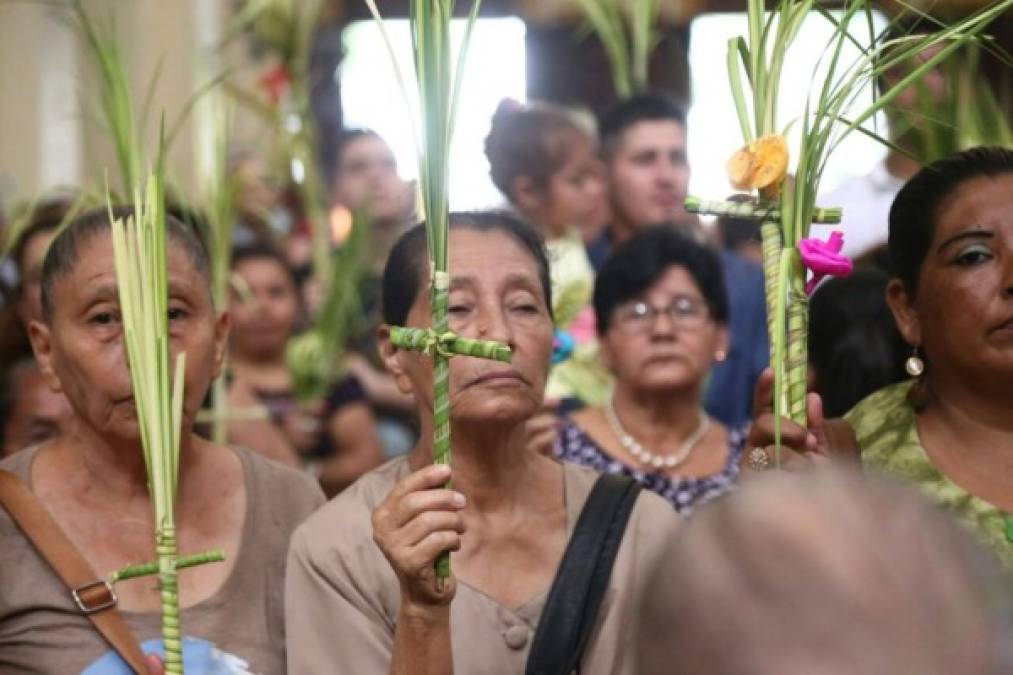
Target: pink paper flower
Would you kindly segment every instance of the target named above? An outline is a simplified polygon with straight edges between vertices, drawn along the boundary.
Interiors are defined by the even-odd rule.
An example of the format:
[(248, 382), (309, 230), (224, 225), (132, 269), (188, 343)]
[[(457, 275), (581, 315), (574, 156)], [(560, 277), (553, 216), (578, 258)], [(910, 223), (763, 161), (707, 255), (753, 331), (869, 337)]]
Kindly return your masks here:
[(850, 258), (840, 253), (843, 247), (843, 232), (834, 230), (827, 241), (811, 238), (804, 239), (799, 242), (799, 251), (804, 264), (813, 273), (806, 285), (806, 293), (811, 294), (822, 279), (827, 276), (844, 277), (849, 276), (853, 269), (853, 264)]

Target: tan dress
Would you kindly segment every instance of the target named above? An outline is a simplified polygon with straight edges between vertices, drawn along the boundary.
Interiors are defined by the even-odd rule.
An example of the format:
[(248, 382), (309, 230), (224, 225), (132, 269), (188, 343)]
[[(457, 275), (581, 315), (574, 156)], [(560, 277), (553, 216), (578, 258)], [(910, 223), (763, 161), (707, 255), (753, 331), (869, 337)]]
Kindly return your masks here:
[[(293, 536), (287, 575), (286, 610), (289, 674), (368, 675), (388, 673), (400, 596), (395, 574), (372, 539), (371, 512), (388, 494), (395, 483), (410, 472), (406, 458), (398, 458), (369, 473), (311, 517)], [(672, 672), (672, 661), (666, 657), (663, 636), (674, 625), (664, 613), (676, 585), (667, 582), (673, 571), (668, 563), (680, 520), (669, 504), (651, 492), (643, 491), (635, 504), (594, 632), (584, 658), (582, 675), (646, 675)], [(505, 607), (474, 588), (460, 583), (451, 610), (452, 646), (455, 672), (464, 675), (522, 674), (548, 590), (517, 608)], [(577, 518), (598, 475), (585, 467), (563, 463), (564, 489), (568, 537), (572, 534)]]
[[(220, 650), (248, 662), (250, 672), (274, 675), (285, 672), (283, 577), (289, 537), (296, 526), (325, 501), (319, 487), (310, 477), (246, 451), (236, 450), (244, 469), (247, 492), (247, 506), (239, 552), (234, 569), (219, 590), (210, 598), (181, 612), (183, 634), (213, 643)], [(74, 608), (70, 593), (5, 512), (0, 507), (0, 673), (62, 675), (81, 672), (101, 658), (109, 658), (110, 648), (89, 621)], [(159, 614), (124, 612), (124, 617), (136, 636), (143, 641), (161, 636)], [(30, 471), (35, 449), (20, 452), (1, 462), (0, 466), (30, 484)], [(145, 583), (141, 580), (122, 583)]]

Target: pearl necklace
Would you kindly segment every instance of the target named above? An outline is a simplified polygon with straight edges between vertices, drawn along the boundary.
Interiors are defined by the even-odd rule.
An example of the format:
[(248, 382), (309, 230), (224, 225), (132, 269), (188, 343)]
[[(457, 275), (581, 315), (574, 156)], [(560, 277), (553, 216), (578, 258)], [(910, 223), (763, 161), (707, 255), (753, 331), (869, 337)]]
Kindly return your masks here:
[(629, 453), (643, 464), (656, 469), (673, 469), (686, 461), (693, 450), (704, 436), (710, 425), (708, 416), (702, 410), (698, 409), (698, 426), (690, 436), (682, 443), (677, 452), (671, 455), (657, 455), (648, 451), (635, 439), (623, 429), (618, 419), (614, 406), (614, 400), (611, 396), (604, 407), (605, 416), (614, 434)]

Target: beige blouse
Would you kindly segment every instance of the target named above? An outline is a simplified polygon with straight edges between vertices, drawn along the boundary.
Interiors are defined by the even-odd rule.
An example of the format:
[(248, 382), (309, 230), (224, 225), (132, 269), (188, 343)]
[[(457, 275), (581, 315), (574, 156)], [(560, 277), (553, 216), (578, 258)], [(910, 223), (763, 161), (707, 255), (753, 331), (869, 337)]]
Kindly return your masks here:
[[(180, 612), (183, 635), (212, 643), (218, 649), (248, 663), (250, 672), (266, 675), (284, 674), (285, 655), (283, 585), (285, 558), (291, 531), (325, 500), (319, 486), (308, 476), (247, 451), (236, 450), (242, 462), (247, 490), (247, 505), (238, 559), (228, 578), (212, 597)], [(101, 658), (110, 659), (110, 647), (85, 616), (75, 609), (70, 593), (5, 512), (0, 507), (0, 674), (78, 674)], [(137, 639), (144, 641), (160, 637), (161, 619), (157, 613), (122, 612)], [(24, 450), (3, 461), (0, 465), (30, 485), (30, 469), (36, 450)], [(185, 641), (184, 660), (189, 658)]]
[[(287, 570), (286, 614), (289, 674), (375, 675), (388, 672), (400, 595), (395, 574), (372, 539), (371, 513), (397, 482), (411, 471), (406, 458), (398, 458), (369, 473), (311, 517), (294, 533)], [(600, 612), (599, 619), (584, 656), (582, 675), (645, 675), (671, 672), (672, 662), (664, 647), (664, 632), (673, 628), (666, 610), (676, 586), (667, 581), (673, 574), (668, 562), (681, 519), (666, 501), (644, 490), (636, 502)], [(505, 607), (469, 585), (460, 583), (451, 608), (452, 646), (455, 672), (464, 675), (502, 675), (522, 673), (548, 590), (517, 608)], [(568, 539), (598, 474), (570, 463), (563, 464)]]

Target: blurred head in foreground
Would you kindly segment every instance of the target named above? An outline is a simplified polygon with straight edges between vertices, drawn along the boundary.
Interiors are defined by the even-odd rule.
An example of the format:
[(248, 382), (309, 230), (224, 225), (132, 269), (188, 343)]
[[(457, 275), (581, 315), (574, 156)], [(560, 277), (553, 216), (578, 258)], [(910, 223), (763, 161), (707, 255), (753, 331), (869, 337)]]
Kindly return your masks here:
[(674, 565), (681, 571), (682, 603), (671, 615), (687, 618), (669, 630), (668, 645), (687, 673), (748, 675), (796, 673), (811, 675), (893, 675), (905, 673), (924, 675), (988, 675), (1013, 672), (1013, 639), (1009, 582), (996, 565), (951, 519), (906, 489), (881, 479), (835, 470), (821, 470), (800, 475), (781, 472), (747, 483), (741, 491), (700, 511), (687, 528)]

